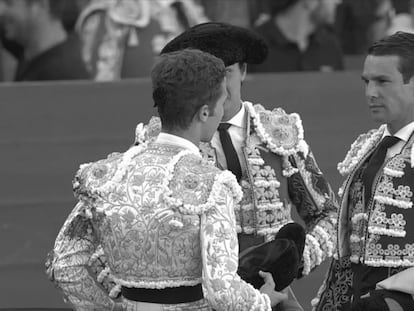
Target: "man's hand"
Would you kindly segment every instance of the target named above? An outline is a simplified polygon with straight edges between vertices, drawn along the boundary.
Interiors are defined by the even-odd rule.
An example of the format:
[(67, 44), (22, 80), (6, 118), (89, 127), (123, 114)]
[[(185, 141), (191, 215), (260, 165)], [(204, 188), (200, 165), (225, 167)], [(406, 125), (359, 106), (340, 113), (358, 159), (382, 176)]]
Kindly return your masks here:
[(264, 283), (260, 289), (260, 293), (261, 292), (268, 295), (270, 299), (272, 308), (278, 304), (283, 301), (288, 299), (288, 295), (285, 293), (275, 291), (275, 283), (273, 279), (272, 274), (268, 272), (259, 271), (259, 275), (263, 278), (265, 283)]

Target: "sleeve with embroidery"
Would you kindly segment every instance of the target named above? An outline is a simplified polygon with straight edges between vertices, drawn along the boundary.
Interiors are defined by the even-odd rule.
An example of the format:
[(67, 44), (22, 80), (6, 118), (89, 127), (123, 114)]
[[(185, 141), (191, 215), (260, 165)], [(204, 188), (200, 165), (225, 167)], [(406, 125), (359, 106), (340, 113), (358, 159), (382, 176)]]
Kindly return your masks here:
[(290, 163), (299, 170), (288, 178), (289, 195), (299, 214), (306, 224), (307, 230), (306, 242), (303, 257), (304, 263), (302, 274), (307, 275), (312, 270), (323, 262), (327, 258), (333, 255), (336, 233), (336, 228), (338, 205), (335, 195), (319, 168), (311, 151), (309, 149), (306, 155), (301, 152), (297, 153), (290, 157)]
[(218, 310), (271, 310), (270, 301), (269, 297), (265, 294), (261, 293), (252, 286), (244, 281), (237, 275), (238, 261), (238, 243), (236, 231), (236, 224), (233, 206), (234, 202), (229, 190), (225, 185), (216, 196), (216, 205), (201, 216), (201, 229), (200, 229), (203, 264), (203, 283), (207, 297), (213, 309)]
[(59, 233), (55, 243), (54, 249), (50, 255), (46, 267), (48, 276), (63, 293), (66, 302), (72, 305), (75, 310), (113, 310), (114, 302), (105, 291), (100, 288), (93, 277), (89, 274), (87, 265), (98, 244), (86, 206), (84, 202), (80, 201), (73, 210), (67, 219)]

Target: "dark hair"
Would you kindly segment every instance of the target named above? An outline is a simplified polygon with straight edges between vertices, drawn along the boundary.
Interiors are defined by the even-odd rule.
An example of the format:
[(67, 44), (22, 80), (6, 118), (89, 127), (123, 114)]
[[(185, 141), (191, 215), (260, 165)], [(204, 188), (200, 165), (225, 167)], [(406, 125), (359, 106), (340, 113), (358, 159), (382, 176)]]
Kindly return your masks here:
[(408, 83), (408, 82), (414, 74), (414, 34), (399, 31), (392, 35), (386, 37), (378, 41), (371, 45), (368, 49), (368, 55), (381, 56), (398, 56), (399, 60), (399, 70), (403, 77), (404, 83)]
[(210, 111), (214, 110), (217, 100), (222, 94), (222, 83), (226, 73), (223, 61), (213, 55), (194, 49), (184, 49), (184, 50), (163, 54), (158, 59), (153, 68), (151, 73), (153, 89), (153, 96), (154, 104), (158, 109), (163, 128), (168, 129), (187, 129), (191, 123), (195, 114), (204, 105), (209, 105)]

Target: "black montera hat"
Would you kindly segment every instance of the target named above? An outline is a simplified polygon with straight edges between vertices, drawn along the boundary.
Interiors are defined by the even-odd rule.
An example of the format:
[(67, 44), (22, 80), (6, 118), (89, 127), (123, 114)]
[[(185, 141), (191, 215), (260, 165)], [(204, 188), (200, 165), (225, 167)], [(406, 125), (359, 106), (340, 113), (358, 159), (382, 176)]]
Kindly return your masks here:
[(196, 25), (176, 37), (171, 41), (162, 49), (161, 54), (172, 52), (188, 48), (192, 48), (207, 52), (223, 60), (226, 66), (232, 65), (236, 63), (260, 64), (266, 59), (268, 52), (268, 47), (262, 38), (251, 30), (224, 23), (210, 22)]
[(242, 279), (251, 284), (258, 289), (264, 284), (263, 278), (259, 275), (258, 271), (271, 272), (275, 283), (275, 290), (280, 291), (287, 287), (299, 274), (299, 270), (301, 265), (306, 235), (305, 231), (302, 226), (296, 223), (289, 223), (280, 229), (274, 240), (260, 245), (251, 247), (240, 253), (239, 258), (239, 267), (237, 272)]

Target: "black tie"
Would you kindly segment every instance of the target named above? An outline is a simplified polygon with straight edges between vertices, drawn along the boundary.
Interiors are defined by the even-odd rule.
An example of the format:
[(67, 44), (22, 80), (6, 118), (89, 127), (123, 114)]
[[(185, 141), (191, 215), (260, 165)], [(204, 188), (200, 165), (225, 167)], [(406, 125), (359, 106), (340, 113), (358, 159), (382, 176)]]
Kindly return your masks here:
[(239, 182), (242, 176), (242, 172), (239, 160), (235, 149), (228, 131), (228, 128), (232, 125), (228, 123), (221, 123), (218, 128), (219, 134), (220, 139), (226, 160), (227, 165), (227, 169), (231, 171), (236, 177)]
[(386, 153), (387, 153), (387, 149), (396, 144), (400, 139), (394, 136), (385, 136), (376, 148), (368, 163), (368, 164), (363, 173), (362, 178), (364, 184), (365, 192), (365, 204), (368, 204), (368, 200), (369, 200), (371, 196), (372, 184), (377, 173), (379, 169), (382, 165), (385, 159)]

